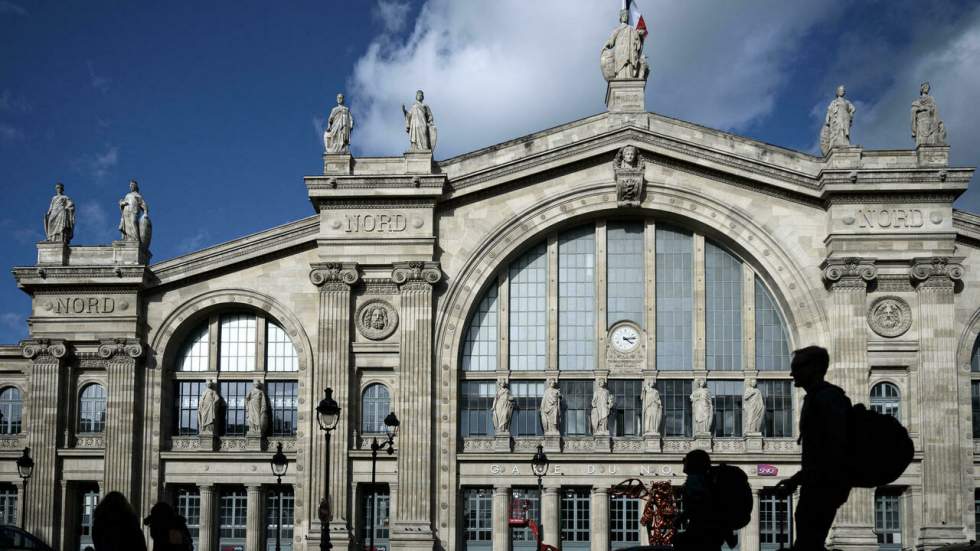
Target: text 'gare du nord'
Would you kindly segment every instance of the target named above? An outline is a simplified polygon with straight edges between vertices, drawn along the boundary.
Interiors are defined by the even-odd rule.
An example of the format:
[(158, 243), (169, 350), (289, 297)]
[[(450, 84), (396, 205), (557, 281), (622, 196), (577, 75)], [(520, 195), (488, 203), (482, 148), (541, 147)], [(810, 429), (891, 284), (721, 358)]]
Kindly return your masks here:
[[(355, 159), (348, 153), (354, 117), (339, 95), (325, 135), (324, 174), (305, 178), (315, 215), (220, 245), (151, 265), (148, 205), (135, 181), (121, 202), (120, 240), (104, 246), (71, 246), (75, 207), (60, 185), (48, 211), (36, 265), (14, 268), (17, 285), (33, 297), (29, 339), (0, 349), (0, 517), (63, 549), (81, 549), (91, 541), (91, 511), (102, 495), (120, 490), (144, 516), (156, 501), (169, 500), (188, 521), (198, 549), (267, 548), (281, 523), (285, 549), (316, 549), (327, 534), (337, 548), (374, 544), (395, 549), (534, 549), (531, 531), (507, 523), (524, 510), (542, 523), (544, 543), (598, 551), (644, 543), (637, 501), (610, 495), (610, 488), (627, 477), (683, 482), (680, 459), (698, 448), (747, 472), (755, 499), (754, 520), (740, 533), (740, 549), (773, 549), (789, 503), (771, 488), (799, 469), (798, 423), (802, 394), (791, 386), (789, 351), (811, 343), (826, 344), (834, 356), (830, 377), (855, 401), (896, 416), (910, 431), (917, 455), (906, 473), (888, 488), (855, 490), (837, 517), (831, 544), (843, 548), (930, 546), (974, 539), (980, 404), (980, 217), (951, 207), (972, 179), (973, 169), (949, 167), (945, 130), (927, 84), (910, 101), (914, 149), (874, 152), (849, 144), (854, 111), (841, 86), (827, 110), (819, 156), (792, 151), (647, 112), (643, 101), (648, 69), (636, 28), (624, 21), (601, 49), (607, 112), (445, 160), (433, 161), (437, 121), (421, 90), (404, 114), (410, 150), (397, 157)], [(327, 448), (314, 408), (328, 386), (341, 410)], [(289, 462), (282, 501), (271, 482), (268, 460), (280, 441)], [(372, 461), (371, 442), (383, 440), (390, 411), (401, 421), (394, 449)], [(540, 492), (529, 462), (539, 445), (552, 459)], [(27, 494), (14, 462), (28, 445), (35, 465)], [(329, 520), (320, 522), (320, 503), (327, 495)]]

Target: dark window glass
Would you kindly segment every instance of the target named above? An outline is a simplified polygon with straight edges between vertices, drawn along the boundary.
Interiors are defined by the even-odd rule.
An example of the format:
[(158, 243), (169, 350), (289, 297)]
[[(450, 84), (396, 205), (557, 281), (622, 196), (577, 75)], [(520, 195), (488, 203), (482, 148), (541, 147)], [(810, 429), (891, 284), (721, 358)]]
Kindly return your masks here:
[(641, 396), (642, 380), (624, 380), (614, 379), (608, 381), (608, 388), (615, 398), (615, 404), (610, 427), (610, 433), (615, 436), (637, 436), (642, 434), (641, 428), (642, 400)]
[(872, 387), (870, 409), (879, 413), (892, 416), (900, 420), (900, 395), (898, 387), (892, 383), (882, 382)]
[(562, 542), (589, 542), (591, 534), (590, 523), (591, 516), (590, 511), (590, 488), (563, 488), (561, 492), (560, 507), (560, 523), (561, 531), (560, 535)]
[(82, 550), (87, 545), (92, 545), (92, 532), (94, 512), (99, 502), (100, 498), (98, 491), (93, 489), (87, 489), (82, 491), (80, 498), (80, 506), (78, 511), (79, 517), (79, 543)]
[(228, 489), (221, 492), (219, 504), (219, 545), (239, 543), (235, 540), (241, 539), (243, 544), (246, 536), (247, 510), (247, 495), (245, 489)]
[[(759, 530), (760, 534), (760, 551), (774, 551), (783, 546), (788, 547), (792, 520), (789, 513), (788, 498), (779, 496), (772, 491), (764, 490), (760, 492)], [(782, 530), (779, 524), (782, 523)]]
[[(511, 494), (510, 519), (524, 519), (533, 520), (540, 525), (540, 494), (536, 488), (522, 488), (516, 487), (511, 489)], [(535, 543), (535, 538), (528, 527), (515, 527), (512, 527), (512, 541), (516, 543), (522, 542)]]
[(875, 502), (875, 530), (880, 550), (900, 550), (902, 546), (902, 533), (900, 506), (900, 493), (889, 489), (876, 491)]
[[(489, 381), (466, 381), (461, 384), (461, 405), (460, 428), (462, 436), (486, 436), (494, 434), (491, 411), (496, 389), (496, 383)], [(381, 431), (385, 430), (382, 423)]]
[(613, 549), (627, 546), (627, 544), (638, 545), (641, 527), (640, 522), (641, 500), (624, 496), (610, 496), (610, 540)]
[(374, 491), (368, 486), (363, 489), (361, 529), (362, 547), (368, 549), (371, 533), (370, 531), (372, 508), (374, 512), (374, 539), (376, 548), (386, 544), (389, 538), (389, 521), (390, 501), (389, 490), (387, 486), (377, 487)]
[(22, 402), (20, 390), (15, 387), (7, 387), (0, 391), (0, 434), (17, 434), (21, 432), (22, 426)]
[(974, 344), (974, 345), (971, 357), (971, 372), (980, 372), (980, 337), (978, 337)]
[(220, 393), (225, 402), (226, 416), (225, 415), (224, 434), (228, 436), (241, 436), (245, 435), (247, 427), (246, 417), (245, 398), (249, 389), (250, 383), (245, 381), (220, 381)]
[(103, 432), (105, 427), (106, 405), (106, 394), (104, 388), (98, 384), (91, 384), (84, 387), (80, 396), (79, 403), (79, 432), (86, 433), (92, 433)]
[(586, 435), (591, 433), (590, 413), (593, 390), (593, 382), (588, 380), (561, 380), (559, 384), (562, 397), (561, 404), (562, 410), (561, 421), (563, 435)]
[(463, 490), (463, 513), (464, 539), (467, 545), (477, 542), (490, 542), (492, 534), (492, 490), (488, 488), (469, 488)]
[(272, 436), (292, 436), (296, 434), (297, 426), (297, 412), (298, 394), (296, 381), (276, 381), (267, 383), (268, 395), (271, 404), (272, 422)]
[(664, 408), (664, 436), (692, 436), (692, 414), (690, 398), (692, 391), (692, 380), (670, 380), (662, 379), (657, 382), (657, 386)]
[(292, 486), (282, 486), (281, 505), (280, 509), (280, 496), (274, 485), (268, 489), (266, 495), (265, 513), (266, 519), (266, 550), (274, 550), (277, 530), (281, 525), (280, 540), (283, 551), (292, 551), (292, 546), (294, 523), (294, 492)]
[(742, 435), (742, 385), (742, 381), (723, 380), (707, 381), (707, 386), (712, 396), (714, 415), (712, 423), (712, 434), (716, 437), (737, 437)]
[(0, 483), (0, 525), (17, 525), (17, 488), (13, 484), (5, 483)]
[(195, 435), (199, 433), (198, 420), (198, 412), (200, 396), (206, 388), (205, 381), (179, 381), (176, 383), (177, 389), (177, 399), (175, 403), (176, 409), (174, 429), (175, 434), (180, 435)]
[(361, 429), (363, 434), (380, 434), (385, 432), (385, 426), (383, 421), (390, 411), (390, 396), (387, 387), (382, 384), (376, 383), (368, 386), (364, 391), (362, 397), (362, 415), (361, 419), (362, 423)]
[(757, 387), (763, 395), (765, 402), (765, 412), (762, 427), (763, 437), (792, 437), (793, 431), (792, 382), (784, 380), (758, 380)]
[(544, 433), (541, 425), (539, 411), (544, 390), (544, 383), (540, 381), (513, 381), (511, 385), (512, 396), (515, 400), (515, 409), (512, 416), (511, 431), (512, 436), (539, 436)]
[(972, 424), (973, 428), (973, 438), (977, 439), (980, 438), (980, 381), (971, 381)]

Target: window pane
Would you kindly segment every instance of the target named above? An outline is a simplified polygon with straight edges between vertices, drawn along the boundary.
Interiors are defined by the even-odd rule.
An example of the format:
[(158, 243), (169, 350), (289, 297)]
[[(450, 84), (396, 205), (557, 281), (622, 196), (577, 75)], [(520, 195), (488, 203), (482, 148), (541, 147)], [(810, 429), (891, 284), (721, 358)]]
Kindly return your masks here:
[(221, 492), (219, 500), (219, 545), (231, 545), (243, 543), (246, 536), (247, 508), (247, 497), (245, 489), (227, 489)]
[(973, 351), (971, 357), (971, 372), (980, 372), (980, 337), (978, 337), (974, 344)]
[(390, 501), (388, 486), (378, 487), (372, 491), (368, 485), (362, 489), (363, 493), (361, 516), (361, 540), (364, 549), (368, 549), (371, 534), (370, 528), (372, 511), (374, 516), (374, 532), (375, 548), (386, 544), (389, 538), (389, 521)]
[(897, 386), (890, 383), (885, 382), (877, 384), (872, 388), (871, 397), (870, 409), (879, 413), (892, 416), (900, 420), (900, 394)]
[(196, 487), (179, 489), (177, 495), (177, 513), (185, 518), (191, 536), (195, 543), (195, 549), (198, 540), (200, 527), (200, 496), (199, 491)]
[(607, 228), (607, 326), (610, 327), (618, 321), (629, 320), (645, 328), (645, 281), (644, 258), (644, 228), (642, 222), (610, 223)]
[(480, 542), (490, 542), (492, 535), (492, 490), (488, 488), (469, 488), (463, 490), (463, 533), (466, 546)]
[(561, 421), (563, 435), (586, 435), (591, 433), (590, 419), (591, 403), (593, 392), (593, 382), (580, 380), (560, 380), (559, 385), (562, 396), (561, 404), (562, 410)]
[[(536, 488), (511, 488), (511, 504), (509, 518), (513, 519), (524, 518), (535, 521), (540, 525), (540, 495)], [(512, 527), (512, 540), (515, 544), (520, 543), (526, 543), (535, 544), (535, 538), (528, 527)]]
[(224, 371), (255, 371), (256, 341), (256, 316), (249, 314), (232, 314), (220, 316), (220, 341), (219, 370)]
[(658, 226), (656, 234), (656, 337), (657, 369), (662, 371), (673, 370), (692, 370), (693, 288), (692, 284), (693, 276), (693, 243), (691, 234)]
[(626, 544), (638, 545), (641, 527), (640, 520), (641, 500), (624, 496), (610, 496), (610, 539), (613, 549), (627, 546)]
[(515, 409), (512, 416), (511, 431), (512, 436), (539, 436), (544, 433), (540, 421), (539, 410), (544, 390), (544, 382), (516, 381), (511, 383), (512, 395), (515, 399)]
[(900, 495), (892, 490), (878, 490), (875, 497), (875, 531), (881, 549), (901, 549), (902, 540), (901, 533)]
[(561, 531), (560, 535), (562, 542), (589, 542), (591, 539), (590, 488), (563, 488), (560, 492), (560, 525)]
[(558, 286), (558, 340), (559, 370), (591, 370), (595, 368), (595, 235), (593, 226), (586, 226), (560, 235), (558, 245), (559, 263)]
[(756, 369), (760, 371), (790, 371), (790, 357), (788, 339), (785, 324), (768, 289), (764, 286), (760, 278), (755, 277), (755, 305)]
[(486, 292), (471, 320), (465, 335), (462, 366), (464, 371), (493, 371), (497, 369), (498, 327), (498, 310), (497, 301), (498, 293), (496, 283), (492, 283)]
[(371, 434), (379, 434), (385, 432), (384, 419), (390, 411), (390, 397), (389, 392), (386, 386), (382, 384), (377, 383), (369, 385), (364, 391), (362, 398), (362, 406), (361, 429), (362, 433)]
[(275, 486), (271, 487), (267, 490), (265, 507), (266, 525), (266, 550), (274, 551), (277, 531), (280, 530), (281, 548), (286, 551), (291, 551), (292, 545), (294, 522), (294, 492), (292, 486), (282, 485), (281, 505), (280, 509), (280, 495)]
[(546, 328), (547, 324), (546, 301), (546, 279), (547, 265), (546, 244), (542, 243), (511, 264), (509, 269), (510, 291), (510, 311), (509, 326), (510, 346), (509, 357), (510, 369), (515, 371), (546, 370)]
[(174, 433), (178, 435), (198, 435), (198, 410), (200, 397), (206, 389), (205, 381), (177, 381), (176, 386), (177, 395), (174, 428)]
[(466, 381), (461, 384), (461, 410), (460, 427), (462, 436), (486, 436), (494, 434), (491, 410), (496, 391), (496, 383), (492, 381)]
[(100, 498), (99, 493), (95, 490), (86, 490), (81, 493), (78, 512), (79, 530), (79, 543), (82, 548), (86, 545), (92, 545), (92, 532), (94, 513)]
[(3, 483), (0, 486), (0, 525), (17, 525), (17, 488), (13, 484)]
[(245, 397), (247, 394), (250, 383), (245, 381), (220, 381), (220, 394), (225, 401), (226, 415), (224, 429), (224, 434), (228, 436), (241, 436), (245, 435), (247, 426), (246, 418)]
[(793, 431), (792, 381), (780, 380), (758, 380), (757, 387), (763, 395), (765, 403), (765, 410), (762, 427), (762, 434), (766, 437), (792, 437)]
[(642, 380), (625, 380), (613, 379), (608, 381), (608, 388), (615, 398), (615, 402), (610, 429), (610, 433), (615, 436), (637, 436), (642, 434), (641, 427), (642, 403)]
[(20, 390), (15, 387), (8, 387), (0, 391), (0, 425), (0, 434), (17, 434), (21, 432), (22, 426), (22, 402)]
[(661, 399), (664, 407), (664, 436), (692, 436), (692, 415), (690, 397), (692, 390), (692, 380), (657, 380), (657, 388), (661, 395)]
[(734, 371), (741, 370), (742, 338), (742, 263), (728, 252), (710, 242), (706, 242), (705, 254), (706, 310), (706, 365), (708, 370), (719, 370)]
[(98, 384), (90, 384), (85, 387), (81, 394), (79, 404), (79, 432), (84, 433), (92, 433), (103, 432), (105, 426), (106, 406), (106, 395), (103, 387)]
[(772, 490), (762, 490), (760, 494), (760, 509), (759, 513), (760, 531), (760, 550), (765, 551), (774, 551), (782, 545), (788, 548), (792, 519), (789, 513), (788, 498), (778, 496)]
[(973, 428), (973, 438), (980, 438), (980, 381), (971, 381), (972, 424)]
[(294, 346), (284, 329), (272, 321), (267, 321), (266, 345), (267, 353), (266, 367), (267, 371), (276, 372), (293, 372), (298, 371), (298, 356)]
[(297, 426), (297, 420), (298, 386), (296, 381), (276, 381), (267, 383), (269, 401), (271, 406), (272, 420), (272, 436), (291, 436), (296, 434)]
[(205, 371), (209, 370), (209, 324), (205, 322), (195, 329), (188, 338), (181, 353), (178, 363), (178, 371)]
[(711, 392), (714, 412), (714, 417), (712, 423), (712, 434), (716, 437), (736, 437), (742, 435), (742, 403), (743, 385), (742, 381), (709, 381), (707, 383), (707, 388)]

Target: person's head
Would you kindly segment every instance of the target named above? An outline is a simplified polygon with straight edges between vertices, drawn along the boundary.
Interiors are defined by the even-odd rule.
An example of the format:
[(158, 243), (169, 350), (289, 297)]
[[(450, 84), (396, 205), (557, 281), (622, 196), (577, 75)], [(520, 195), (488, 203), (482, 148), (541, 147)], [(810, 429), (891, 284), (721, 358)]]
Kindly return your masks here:
[(130, 190), (134, 192), (139, 190), (138, 183), (135, 179), (131, 180), (130, 179), (129, 186)]
[(794, 385), (805, 389), (809, 388), (818, 383), (823, 381), (829, 367), (829, 355), (827, 349), (817, 346), (809, 346), (794, 351), (791, 366), (791, 375), (794, 380)]
[(746, 385), (749, 387), (755, 387), (757, 383), (756, 379), (754, 378), (748, 378), (746, 381)]
[(931, 87), (929, 82), (925, 82), (920, 85), (920, 95), (924, 95), (929, 94)]
[(688, 475), (695, 474), (703, 474), (707, 473), (711, 466), (711, 462), (709, 454), (705, 451), (700, 449), (696, 449), (687, 453), (683, 460), (683, 472)]
[(624, 9), (620, 11), (619, 19), (620, 23), (627, 24), (629, 19), (629, 11)]
[(336, 101), (338, 105), (343, 105), (344, 101), (344, 96), (342, 93), (338, 93), (336, 97)]
[(839, 85), (836, 90), (836, 96), (838, 97), (842, 97), (846, 94), (846, 90), (844, 85)]
[(624, 162), (628, 165), (632, 166), (636, 158), (636, 148), (632, 146), (628, 146), (624, 148), (623, 155)]
[(167, 502), (157, 502), (151, 509), (150, 515), (143, 519), (143, 524), (154, 529), (165, 528), (169, 528), (169, 524), (175, 519), (176, 515), (172, 507)]
[(57, 182), (55, 187), (56, 191), (56, 194), (61, 195), (64, 191), (64, 186), (61, 182)]
[(416, 100), (420, 102), (424, 101), (424, 94), (422, 90), (417, 90), (416, 95)]

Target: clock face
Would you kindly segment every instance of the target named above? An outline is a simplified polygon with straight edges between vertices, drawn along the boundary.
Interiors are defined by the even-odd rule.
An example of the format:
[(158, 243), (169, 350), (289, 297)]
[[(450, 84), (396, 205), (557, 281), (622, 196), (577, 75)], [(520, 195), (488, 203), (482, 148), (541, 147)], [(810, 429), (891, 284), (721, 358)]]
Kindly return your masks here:
[(626, 353), (634, 350), (640, 345), (640, 335), (636, 328), (629, 325), (623, 325), (616, 328), (611, 335), (611, 341), (616, 350)]

